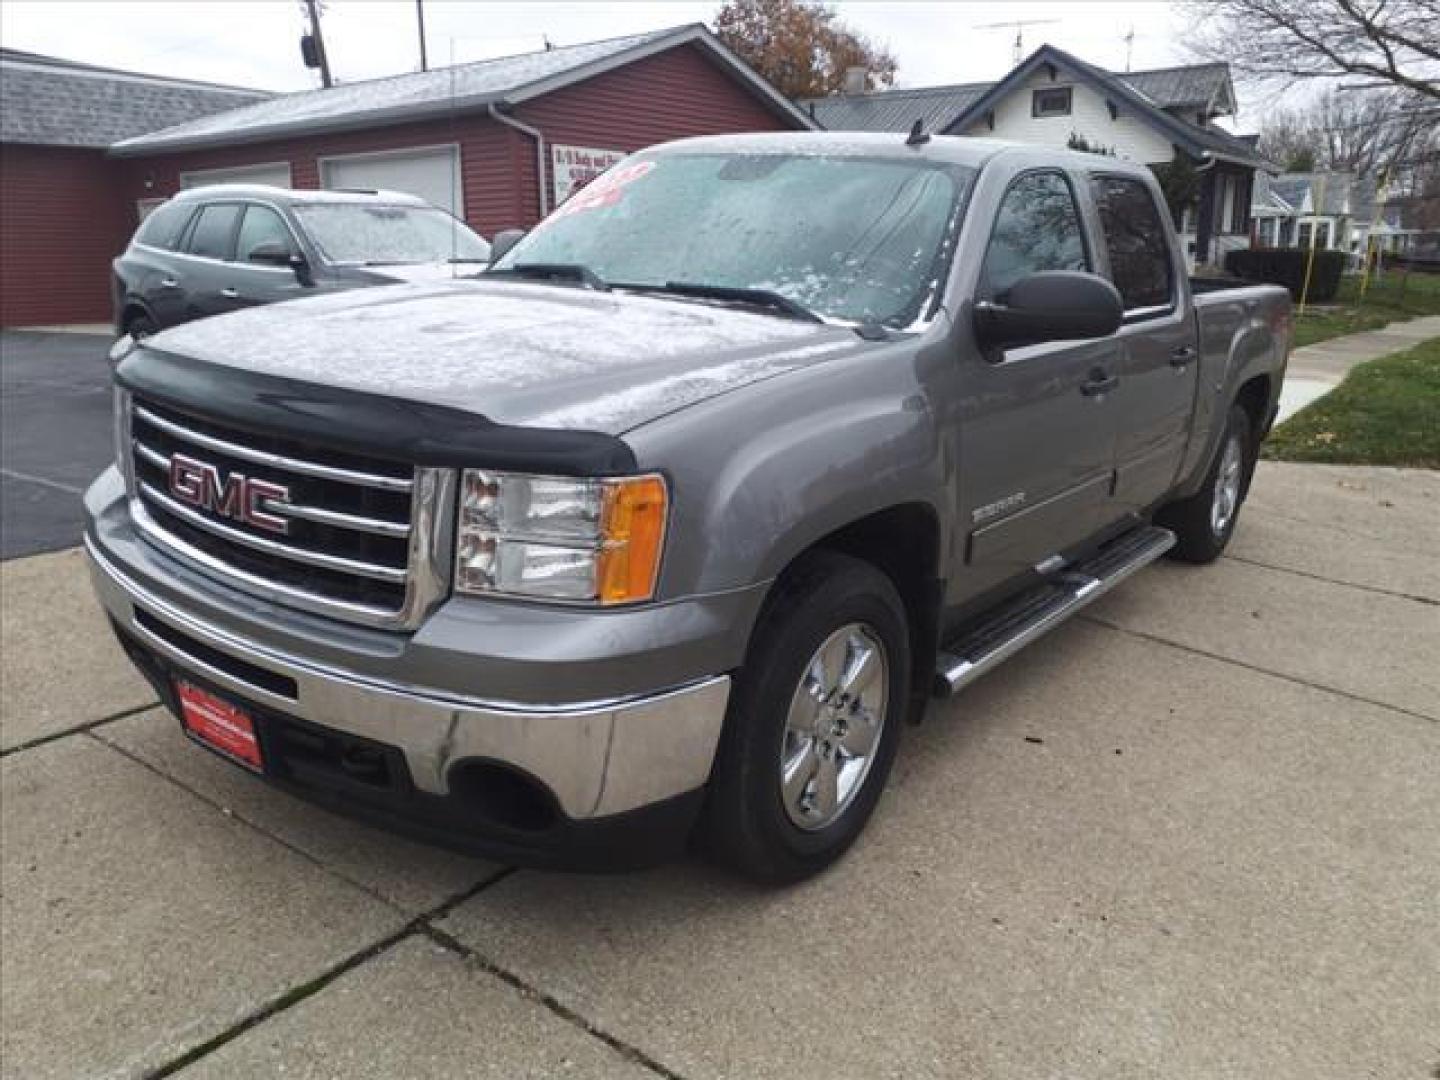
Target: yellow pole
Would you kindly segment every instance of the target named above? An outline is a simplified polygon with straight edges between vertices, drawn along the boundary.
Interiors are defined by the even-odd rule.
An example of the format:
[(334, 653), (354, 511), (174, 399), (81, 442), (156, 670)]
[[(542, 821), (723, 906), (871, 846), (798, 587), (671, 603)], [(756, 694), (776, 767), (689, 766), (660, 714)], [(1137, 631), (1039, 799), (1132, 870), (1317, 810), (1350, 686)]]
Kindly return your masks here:
[[(1299, 314), (1304, 316), (1308, 295), (1313, 269), (1318, 231), (1318, 220), (1312, 223), (1309, 252), (1299, 306)], [(1321, 174), (1316, 190), (1316, 196), (1312, 204), (1312, 213), (1318, 217), (1323, 209), (1324, 174)]]
[(1371, 258), (1375, 243), (1375, 231), (1381, 218), (1381, 213), (1385, 200), (1388, 196), (1388, 184), (1391, 170), (1387, 168), (1382, 177), (1375, 196), (1375, 207), (1370, 228), (1367, 234), (1365, 257), (1359, 296), (1359, 302), (1363, 304), (1367, 293), (1370, 276)]

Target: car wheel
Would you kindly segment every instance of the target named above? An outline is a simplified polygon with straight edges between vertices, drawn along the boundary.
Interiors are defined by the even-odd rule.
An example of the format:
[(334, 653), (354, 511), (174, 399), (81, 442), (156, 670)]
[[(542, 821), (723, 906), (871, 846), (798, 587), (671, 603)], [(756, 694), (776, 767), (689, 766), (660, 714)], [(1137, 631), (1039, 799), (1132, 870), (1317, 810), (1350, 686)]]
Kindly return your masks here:
[(141, 340), (156, 333), (158, 328), (148, 316), (143, 314), (137, 314), (128, 319), (125, 324), (125, 332), (136, 341)]
[(714, 859), (750, 878), (771, 883), (793, 882), (815, 874), (839, 858), (861, 832), (875, 808), (893, 762), (908, 696), (910, 664), (907, 622), (903, 603), (890, 579), (869, 564), (845, 555), (823, 552), (810, 556), (782, 578), (759, 621), (744, 666), (737, 676), (710, 785), (700, 836)]
[(1156, 518), (1159, 523), (1175, 532), (1178, 541), (1169, 554), (1178, 560), (1200, 564), (1212, 562), (1222, 553), (1232, 537), (1254, 465), (1254, 452), (1249, 414), (1241, 407), (1235, 404), (1230, 409), (1225, 429), (1201, 489), (1194, 495), (1163, 508)]

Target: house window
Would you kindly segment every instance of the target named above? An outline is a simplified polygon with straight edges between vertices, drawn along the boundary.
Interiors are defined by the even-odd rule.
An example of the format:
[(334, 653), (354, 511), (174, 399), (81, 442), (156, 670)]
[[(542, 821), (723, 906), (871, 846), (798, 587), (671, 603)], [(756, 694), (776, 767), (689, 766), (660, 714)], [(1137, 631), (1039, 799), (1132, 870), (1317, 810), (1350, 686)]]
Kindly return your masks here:
[(1072, 102), (1072, 87), (1048, 87), (1034, 89), (1032, 100), (1032, 117), (1046, 117), (1067, 116), (1071, 114)]
[(1327, 249), (1330, 245), (1330, 222), (1318, 222), (1316, 228), (1316, 246), (1321, 249)]
[(1299, 224), (1298, 231), (1298, 247), (1302, 249), (1308, 249), (1311, 245), (1312, 227), (1312, 223), (1308, 221), (1304, 221)]
[(1294, 239), (1295, 220), (1291, 218), (1287, 218), (1280, 221), (1278, 247), (1287, 248), (1292, 246)]

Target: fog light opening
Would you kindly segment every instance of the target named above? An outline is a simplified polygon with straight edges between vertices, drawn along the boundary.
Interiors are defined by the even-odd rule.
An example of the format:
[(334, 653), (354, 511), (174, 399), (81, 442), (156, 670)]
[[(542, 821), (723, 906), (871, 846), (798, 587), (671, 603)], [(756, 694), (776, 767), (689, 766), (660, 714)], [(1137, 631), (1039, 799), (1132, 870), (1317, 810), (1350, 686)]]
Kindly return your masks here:
[(510, 829), (529, 832), (545, 831), (556, 823), (558, 813), (553, 796), (542, 784), (517, 769), (496, 762), (466, 761), (456, 765), (449, 773), (449, 787), (453, 796), (470, 807), (488, 822)]

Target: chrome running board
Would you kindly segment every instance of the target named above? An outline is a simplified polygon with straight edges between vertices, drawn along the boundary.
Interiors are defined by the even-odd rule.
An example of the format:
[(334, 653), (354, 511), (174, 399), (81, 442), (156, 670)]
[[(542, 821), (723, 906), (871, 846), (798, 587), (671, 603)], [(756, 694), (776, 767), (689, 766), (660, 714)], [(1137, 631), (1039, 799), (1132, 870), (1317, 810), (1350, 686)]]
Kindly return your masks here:
[(938, 653), (933, 693), (941, 698), (951, 696), (1168, 551), (1177, 540), (1172, 531), (1154, 526), (1142, 526), (1106, 544), (1094, 556), (1054, 572), (1041, 585), (1006, 603), (969, 628)]

